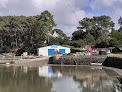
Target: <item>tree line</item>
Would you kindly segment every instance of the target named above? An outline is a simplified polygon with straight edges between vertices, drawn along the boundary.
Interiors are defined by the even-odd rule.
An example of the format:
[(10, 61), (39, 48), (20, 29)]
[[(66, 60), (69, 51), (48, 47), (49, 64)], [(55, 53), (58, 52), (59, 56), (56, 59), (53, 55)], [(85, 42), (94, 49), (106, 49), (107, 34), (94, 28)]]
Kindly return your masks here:
[(118, 23), (120, 26), (121, 27), (117, 30), (115, 30), (115, 24), (111, 19), (111, 17), (107, 16), (103, 15), (105, 16), (101, 16), (90, 18), (85, 18), (79, 21), (79, 25), (81, 26), (77, 27), (77, 31), (76, 31), (72, 34), (72, 38), (74, 41), (78, 41), (85, 45), (93, 45), (95, 47), (101, 48), (116, 47), (121, 48), (122, 46), (122, 18), (120, 17), (118, 21)]
[(0, 16), (0, 52), (12, 52), (12, 50), (17, 52), (17, 51), (21, 52), (26, 51), (33, 53), (36, 53), (36, 49), (39, 47), (43, 46), (44, 41), (47, 40), (48, 34), (48, 33), (52, 31), (53, 27), (57, 26), (56, 25), (55, 20), (54, 22), (53, 16), (50, 12), (46, 10), (47, 11), (42, 12), (41, 15), (33, 16), (25, 17), (27, 16)]
[[(19, 54), (20, 54), (25, 51), (36, 54), (37, 52), (37, 48), (44, 46), (56, 44), (57, 45), (69, 45), (75, 47), (82, 47), (86, 45), (92, 45), (96, 47), (118, 47), (118, 48), (122, 47), (122, 18), (120, 17), (118, 21), (118, 23), (120, 26), (121, 27), (117, 30), (114, 29), (115, 24), (111, 19), (111, 17), (107, 16), (101, 16), (90, 18), (84, 18), (78, 22), (80, 26), (77, 27), (77, 30), (72, 33), (72, 40), (68, 40), (70, 39), (64, 34), (62, 30), (58, 29), (54, 29), (54, 28), (56, 25), (53, 16), (48, 10), (44, 11), (39, 15), (33, 16), (27, 16), (29, 17), (23, 16), (0, 16), (0, 53), (11, 52), (15, 52)], [(55, 38), (49, 35), (51, 32), (52, 34), (56, 31), (61, 37), (57, 38)]]

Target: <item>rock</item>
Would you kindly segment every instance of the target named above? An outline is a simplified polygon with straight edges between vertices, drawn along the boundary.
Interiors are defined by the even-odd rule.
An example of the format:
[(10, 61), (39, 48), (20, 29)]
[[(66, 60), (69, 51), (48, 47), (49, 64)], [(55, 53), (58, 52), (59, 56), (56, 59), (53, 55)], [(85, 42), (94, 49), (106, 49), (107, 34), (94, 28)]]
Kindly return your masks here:
[(122, 69), (122, 58), (114, 57), (107, 57), (105, 61), (104, 61), (102, 65), (105, 66), (109, 67), (113, 67)]

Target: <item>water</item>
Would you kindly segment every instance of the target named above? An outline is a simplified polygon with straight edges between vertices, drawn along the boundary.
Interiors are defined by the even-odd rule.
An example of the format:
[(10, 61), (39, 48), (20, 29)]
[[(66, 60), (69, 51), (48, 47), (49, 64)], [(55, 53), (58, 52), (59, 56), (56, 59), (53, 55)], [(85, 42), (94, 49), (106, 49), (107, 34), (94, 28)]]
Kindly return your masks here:
[(113, 71), (106, 69), (102, 69), (101, 67), (95, 68), (96, 67), (80, 66), (51, 66), (53, 67), (49, 66), (31, 67), (26, 67), (23, 66), (19, 67), (0, 67), (0, 92), (122, 92), (121, 88), (120, 90), (121, 85), (117, 78), (117, 77), (121, 76), (120, 75)]

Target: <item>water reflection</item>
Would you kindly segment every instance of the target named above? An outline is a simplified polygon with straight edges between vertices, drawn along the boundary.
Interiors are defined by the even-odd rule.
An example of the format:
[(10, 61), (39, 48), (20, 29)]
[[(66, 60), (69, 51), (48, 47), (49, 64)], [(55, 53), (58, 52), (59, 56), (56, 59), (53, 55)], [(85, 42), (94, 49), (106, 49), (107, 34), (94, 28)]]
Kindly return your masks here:
[(62, 77), (62, 74), (60, 72), (54, 73), (53, 72), (52, 67), (50, 66), (40, 66), (38, 70), (39, 70), (39, 76), (42, 77)]
[[(111, 92), (112, 90), (112, 88), (114, 85), (115, 87), (118, 82), (118, 80), (117, 79), (110, 76), (103, 70), (105, 69), (97, 68), (99, 69), (95, 68), (92, 67), (92, 70), (91, 67), (53, 67), (53, 68), (57, 68), (53, 70), (59, 69), (58, 70), (58, 71), (60, 70), (63, 75), (64, 76), (70, 76), (69, 84), (65, 84), (64, 88), (64, 91), (66, 92), (67, 90), (67, 88), (65, 86), (68, 85), (66, 86), (70, 85), (70, 87), (75, 88), (76, 91), (71, 90), (69, 89), (70, 91), (67, 91), (69, 92), (71, 91), (72, 92), (81, 92), (79, 91), (84, 92)], [(55, 90), (59, 90), (56, 92), (62, 92), (59, 89), (60, 85), (61, 87), (63, 82), (64, 84), (66, 80), (65, 77), (62, 77), (64, 78), (59, 81), (61, 82), (57, 81), (59, 82), (54, 82), (53, 85), (53, 89)], [(115, 72), (111, 71), (111, 73), (115, 76), (114, 74), (116, 74)], [(74, 87), (74, 83), (75, 81), (75, 85)]]
[[(89, 67), (83, 66), (85, 67), (77, 66), (78, 67), (72, 66), (49, 66), (31, 67), (25, 67), (21, 66), (23, 67), (0, 67), (0, 92), (41, 92), (121, 92), (121, 81), (119, 82), (118, 79), (118, 78), (120, 75), (113, 71), (107, 69), (103, 69), (99, 67), (98, 68), (94, 67)], [(120, 80), (122, 80), (122, 79), (119, 79)]]

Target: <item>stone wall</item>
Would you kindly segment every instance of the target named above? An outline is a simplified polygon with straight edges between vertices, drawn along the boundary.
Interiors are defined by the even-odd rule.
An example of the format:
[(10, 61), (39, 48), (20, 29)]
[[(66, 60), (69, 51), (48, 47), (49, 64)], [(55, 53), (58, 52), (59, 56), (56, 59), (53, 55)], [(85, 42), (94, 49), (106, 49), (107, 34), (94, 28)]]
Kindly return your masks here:
[(114, 57), (107, 57), (103, 64), (102, 63), (103, 66), (112, 67), (118, 68), (122, 69), (122, 58)]
[(103, 63), (105, 61), (106, 57), (107, 56), (60, 56), (62, 57), (57, 56), (53, 56), (49, 58), (49, 62), (47, 63), (52, 64), (58, 64), (71, 65), (90, 65), (92, 63)]

